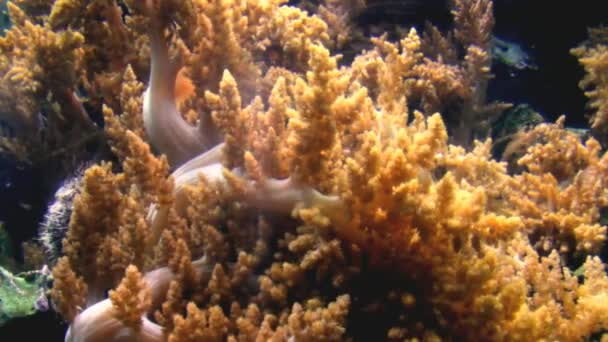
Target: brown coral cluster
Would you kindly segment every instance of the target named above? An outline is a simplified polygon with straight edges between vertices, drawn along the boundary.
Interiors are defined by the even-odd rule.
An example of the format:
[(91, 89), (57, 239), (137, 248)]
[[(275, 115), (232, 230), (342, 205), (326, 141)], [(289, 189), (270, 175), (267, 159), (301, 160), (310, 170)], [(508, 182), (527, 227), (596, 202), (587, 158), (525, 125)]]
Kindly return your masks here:
[[(486, 102), (485, 93), (491, 74), (492, 1), (486, 0), (453, 1), (454, 29), (446, 34), (429, 25), (421, 36), (413, 27), (397, 42), (387, 35), (370, 38), (370, 47), (345, 64), (333, 50), (345, 42), (335, 29), (346, 24), (348, 4), (362, 12), (360, 1), (327, 1), (321, 13), (332, 24), (279, 0), (113, 0), (40, 2), (23, 0), (9, 5), (14, 25), (0, 41), (0, 101), (11, 111), (10, 119), (32, 135), (36, 116), (48, 108), (73, 125), (85, 124), (90, 112), (104, 118), (104, 133), (114, 158), (86, 170), (63, 243), (63, 255), (55, 264), (52, 296), (56, 308), (70, 324), (67, 341), (114, 341), (126, 339), (148, 341), (336, 341), (345, 340), (584, 341), (608, 328), (608, 278), (598, 254), (606, 238), (600, 210), (608, 204), (606, 155), (595, 138), (584, 142), (563, 128), (563, 120), (537, 127), (520, 139), (530, 146), (519, 161), (523, 172), (509, 175), (506, 164), (493, 159), (487, 135), (489, 125), (505, 104)], [(23, 154), (44, 141), (19, 136)], [(593, 102), (607, 99), (601, 91), (592, 92)], [(586, 84), (598, 84), (599, 68)]]
[(605, 75), (608, 67), (608, 52), (607, 48), (608, 40), (608, 30), (605, 26), (598, 28), (589, 28), (589, 40), (571, 51), (578, 59), (585, 70), (586, 74), (578, 85), (585, 91), (585, 95), (589, 98), (589, 106), (593, 111), (590, 120), (590, 124), (592, 129), (598, 132), (599, 136), (605, 139), (606, 133), (608, 129), (608, 104), (606, 100), (608, 91), (608, 82)]

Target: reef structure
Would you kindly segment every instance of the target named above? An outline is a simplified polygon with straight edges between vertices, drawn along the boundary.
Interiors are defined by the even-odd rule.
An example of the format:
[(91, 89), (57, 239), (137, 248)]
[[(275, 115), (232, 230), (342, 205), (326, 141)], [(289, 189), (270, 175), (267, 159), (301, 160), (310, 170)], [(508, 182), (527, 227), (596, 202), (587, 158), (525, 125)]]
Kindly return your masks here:
[[(43, 110), (77, 118), (88, 115), (75, 92), (82, 87), (88, 107), (103, 113), (104, 131), (118, 163), (103, 162), (87, 168), (74, 201), (62, 252), (54, 267), (52, 297), (56, 309), (70, 324), (66, 341), (215, 341), (456, 340), (501, 341), (541, 340), (582, 341), (608, 327), (608, 278), (598, 255), (605, 241), (606, 227), (600, 223), (600, 209), (606, 205), (607, 156), (596, 138), (583, 141), (563, 128), (563, 121), (536, 126), (517, 142), (529, 142), (518, 174), (507, 173), (506, 163), (492, 159), (489, 126), (507, 104), (486, 102), (485, 91), (491, 76), (492, 2), (488, 0), (454, 0), (454, 30), (448, 35), (429, 25), (422, 36), (412, 28), (396, 43), (385, 36), (371, 38), (372, 48), (358, 53), (351, 63), (340, 65), (340, 56), (329, 48), (345, 45), (342, 34), (339, 44), (332, 23), (279, 0), (259, 1), (236, 0), (56, 1), (51, 3), (23, 0), (8, 6), (13, 26), (0, 41), (2, 78), (0, 98), (20, 115), (12, 121), (39, 131), (33, 116)], [(35, 145), (19, 144), (27, 135), (3, 141), (24, 157)], [(14, 82), (28, 86), (19, 103), (9, 95)], [(325, 18), (346, 18), (326, 11), (344, 9), (333, 1), (322, 12)], [(94, 130), (85, 118), (73, 124)], [(51, 78), (68, 68), (70, 77)]]

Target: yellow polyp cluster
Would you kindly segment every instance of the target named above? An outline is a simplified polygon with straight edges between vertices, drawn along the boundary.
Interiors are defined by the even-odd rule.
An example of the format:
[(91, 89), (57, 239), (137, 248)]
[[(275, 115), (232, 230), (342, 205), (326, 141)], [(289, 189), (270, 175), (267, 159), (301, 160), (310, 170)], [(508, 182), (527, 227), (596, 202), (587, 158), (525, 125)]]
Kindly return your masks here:
[[(599, 256), (607, 237), (601, 209), (608, 205), (608, 158), (598, 138), (584, 141), (564, 127), (563, 119), (516, 134), (505, 154), (524, 148), (515, 171), (492, 156), (491, 125), (507, 104), (485, 100), (491, 73), (492, 2), (488, 0), (453, 1), (454, 28), (446, 33), (429, 24), (424, 30), (411, 28), (371, 38), (358, 31), (354, 17), (367, 9), (358, 1), (324, 1), (318, 16), (280, 0), (130, 0), (58, 1), (44, 7), (37, 1), (20, 0), (19, 5), (9, 4), (13, 25), (0, 41), (0, 104), (10, 109), (12, 121), (30, 129), (40, 108), (50, 108), (69, 129), (52, 143), (71, 144), (68, 134), (80, 132), (69, 123), (90, 127), (113, 152), (85, 172), (63, 243), (63, 255), (55, 265), (52, 297), (60, 314), (72, 324), (65, 340), (224, 341), (456, 340), (461, 341), (585, 341), (608, 329), (608, 277)], [(602, 105), (608, 98), (602, 87), (605, 41), (597, 31), (589, 43), (575, 51), (588, 73), (583, 83), (595, 111), (592, 128), (601, 133)], [(13, 147), (25, 156), (43, 143), (25, 135)], [(346, 27), (366, 43), (364, 50), (335, 30)], [(89, 123), (90, 115), (104, 119), (103, 129)], [(182, 80), (187, 82), (186, 97), (179, 96)], [(301, 4), (317, 12), (314, 1)], [(88, 97), (77, 96), (82, 88)]]

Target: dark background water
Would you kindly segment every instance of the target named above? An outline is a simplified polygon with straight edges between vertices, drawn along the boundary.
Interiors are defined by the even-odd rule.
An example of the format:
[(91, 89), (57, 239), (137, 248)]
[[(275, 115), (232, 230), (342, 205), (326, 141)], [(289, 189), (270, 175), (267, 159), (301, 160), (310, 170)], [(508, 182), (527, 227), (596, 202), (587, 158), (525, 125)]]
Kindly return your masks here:
[[(568, 51), (586, 39), (588, 27), (594, 27), (607, 22), (608, 14), (604, 9), (605, 0), (571, 2), (567, 1), (501, 0), (494, 2), (496, 25), (494, 33), (501, 38), (518, 44), (533, 57), (538, 70), (526, 70), (514, 72), (502, 64), (495, 65), (494, 72), (496, 76), (489, 89), (490, 98), (515, 103), (527, 103), (551, 121), (561, 114), (567, 114), (567, 124), (582, 127), (587, 125), (586, 99), (577, 84), (584, 74), (575, 57)], [(59, 183), (48, 176), (48, 170), (28, 166), (0, 157), (0, 219), (9, 230), (17, 250), (21, 242), (33, 236), (50, 200)], [(46, 341), (62, 341), (65, 329), (59, 318), (54, 313), (43, 313), (31, 317), (15, 320), (0, 329), (0, 341), (24, 341), (35, 340), (34, 336), (43, 333)], [(418, 1), (415, 12), (390, 9), (386, 10), (378, 9), (361, 20), (369, 22), (378, 21), (408, 21), (420, 26), (427, 18), (442, 27), (450, 26), (450, 16), (444, 1)], [(387, 6), (393, 6), (400, 1), (386, 1)]]
[(608, 14), (605, 0), (559, 1), (548, 1), (502, 0), (494, 2), (496, 21), (495, 34), (500, 37), (520, 44), (534, 57), (539, 69), (520, 72), (516, 77), (508, 77), (503, 67), (497, 65), (494, 71), (497, 77), (491, 88), (491, 95), (506, 101), (516, 103), (526, 102), (549, 119), (554, 119), (565, 113), (568, 125), (583, 127), (588, 125), (586, 116), (589, 112), (585, 105), (587, 100), (577, 85), (584, 73), (577, 60), (569, 51), (587, 38), (587, 27), (596, 27), (603, 23), (608, 23)]

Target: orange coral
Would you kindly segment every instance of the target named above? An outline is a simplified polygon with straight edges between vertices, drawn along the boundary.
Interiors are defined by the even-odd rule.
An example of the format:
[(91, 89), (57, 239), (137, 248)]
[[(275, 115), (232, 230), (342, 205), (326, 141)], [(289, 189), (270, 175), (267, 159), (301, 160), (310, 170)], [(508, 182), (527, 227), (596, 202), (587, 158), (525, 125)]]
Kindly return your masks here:
[[(374, 47), (343, 66), (328, 47), (329, 33), (326, 23), (279, 1), (200, 1), (150, 0), (143, 2), (125, 1), (131, 11), (106, 36), (134, 36), (123, 58), (89, 51), (88, 59), (107, 57), (113, 63), (91, 66), (93, 74), (110, 76), (96, 85), (120, 97), (103, 96), (107, 136), (120, 163), (115, 169), (108, 164), (93, 166), (85, 174), (64, 245), (65, 256), (54, 268), (58, 278), (55, 301), (72, 324), (66, 340), (132, 338), (183, 340), (277, 340), (414, 339), (495, 340), (548, 339), (576, 341), (607, 328), (606, 274), (598, 258), (588, 257), (582, 277), (570, 271), (584, 255), (598, 252), (605, 238), (605, 227), (599, 224), (599, 207), (606, 205), (604, 179), (607, 164), (595, 139), (582, 143), (558, 125), (538, 127), (529, 134), (538, 138), (519, 162), (527, 169), (519, 175), (509, 175), (505, 164), (491, 159), (491, 141), (475, 142), (501, 104), (486, 104), (485, 91), (490, 75), (489, 41), (493, 21), (491, 0), (454, 1), (455, 28), (453, 34), (466, 56), (458, 60), (451, 36), (443, 36), (434, 28), (424, 41), (413, 28), (396, 44), (384, 37), (372, 39)], [(69, 26), (91, 38), (102, 36), (98, 28), (91, 31), (73, 13), (91, 14), (77, 2), (59, 1), (51, 10), (51, 27)], [(144, 87), (134, 51), (143, 42), (150, 45), (150, 77)], [(191, 96), (178, 106), (175, 89), (178, 70), (192, 81)], [(89, 287), (87, 308), (79, 313), (84, 294), (71, 298), (62, 291), (71, 283)], [(115, 1), (104, 7), (106, 24), (118, 21)], [(432, 112), (462, 99), (462, 105), (443, 114)], [(119, 286), (104, 300), (104, 291)], [(279, 54), (271, 62), (267, 53)]]
[(224, 315), (221, 309), (216, 306), (204, 311), (199, 310), (194, 303), (189, 303), (187, 307), (187, 314), (185, 318), (179, 315), (175, 315), (174, 322), (175, 328), (167, 340), (171, 342), (204, 341), (224, 341), (227, 331), (228, 320)]
[[(94, 125), (74, 94), (82, 70), (84, 37), (78, 32), (71, 30), (56, 32), (34, 22), (16, 5), (8, 3), (9, 11), (14, 24), (0, 40), (0, 102), (4, 108), (1, 120), (15, 130), (15, 137), (1, 137), (0, 144), (2, 150), (14, 153), (21, 159), (31, 161), (38, 161), (55, 149), (66, 148), (60, 144), (70, 145), (82, 138), (82, 130), (89, 131), (94, 130)], [(47, 99), (50, 109), (43, 109), (41, 98)], [(39, 135), (42, 130), (48, 131), (46, 141)], [(45, 111), (47, 124), (43, 125), (42, 111)], [(59, 146), (53, 141), (52, 136), (58, 136)], [(74, 130), (78, 131), (79, 135), (75, 134)]]
[(589, 106), (595, 111), (591, 117), (591, 128), (597, 131), (599, 136), (605, 136), (608, 125), (608, 103), (606, 100), (608, 97), (608, 83), (606, 79), (606, 71), (608, 67), (608, 39), (606, 39), (606, 27), (589, 29), (589, 41), (576, 48), (571, 51), (579, 60), (587, 73), (579, 85), (585, 91), (585, 95), (590, 99)]
[(58, 312), (67, 320), (71, 322), (83, 308), (86, 301), (87, 286), (82, 277), (78, 277), (71, 268), (67, 257), (63, 257), (58, 260), (56, 265), (53, 269), (54, 286), (51, 292), (51, 297), (56, 304)]
[(109, 292), (109, 297), (116, 312), (116, 318), (118, 319), (128, 327), (137, 330), (141, 330), (141, 316), (148, 311), (151, 305), (151, 295), (144, 282), (141, 274), (135, 266), (129, 265), (126, 269), (125, 276), (117, 288)]

